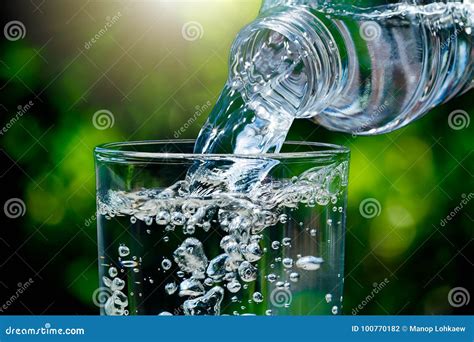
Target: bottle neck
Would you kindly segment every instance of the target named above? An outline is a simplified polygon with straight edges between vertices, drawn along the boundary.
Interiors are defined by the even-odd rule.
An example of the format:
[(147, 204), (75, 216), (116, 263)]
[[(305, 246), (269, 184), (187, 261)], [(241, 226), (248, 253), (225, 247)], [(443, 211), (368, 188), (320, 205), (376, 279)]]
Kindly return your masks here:
[(253, 22), (241, 31), (233, 44), (231, 52), (231, 67), (228, 84), (241, 93), (245, 101), (265, 106), (269, 112), (277, 110), (297, 118), (307, 118), (312, 117), (327, 108), (340, 86), (340, 82), (343, 71), (343, 62), (340, 51), (332, 34), (324, 23), (306, 7), (280, 7), (266, 11)]

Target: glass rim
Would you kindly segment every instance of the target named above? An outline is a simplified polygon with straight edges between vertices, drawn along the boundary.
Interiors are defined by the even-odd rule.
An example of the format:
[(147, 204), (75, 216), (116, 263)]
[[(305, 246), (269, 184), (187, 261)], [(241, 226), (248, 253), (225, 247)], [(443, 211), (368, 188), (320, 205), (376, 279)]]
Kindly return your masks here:
[(349, 156), (350, 152), (349, 148), (344, 146), (329, 143), (300, 141), (285, 141), (283, 145), (290, 145), (307, 147), (308, 150), (301, 152), (258, 153), (244, 154), (233, 154), (229, 153), (215, 154), (190, 153), (184, 152), (160, 152), (140, 151), (136, 149), (119, 149), (127, 146), (132, 147), (172, 144), (177, 145), (192, 144), (196, 143), (194, 139), (167, 139), (163, 140), (126, 141), (105, 143), (95, 147), (94, 152), (95, 156), (119, 158), (148, 159), (184, 159), (221, 158), (271, 158), (276, 159), (289, 158), (326, 157)]

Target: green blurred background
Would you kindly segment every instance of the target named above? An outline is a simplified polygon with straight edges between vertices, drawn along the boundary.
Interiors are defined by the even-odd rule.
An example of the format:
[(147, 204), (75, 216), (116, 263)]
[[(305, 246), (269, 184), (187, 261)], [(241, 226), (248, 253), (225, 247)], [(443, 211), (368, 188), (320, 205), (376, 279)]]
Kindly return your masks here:
[[(0, 301), (5, 302), (31, 277), (34, 283), (2, 312), (9, 314), (98, 314), (98, 309), (92, 303), (92, 294), (98, 286), (95, 216), (95, 180), (92, 150), (98, 144), (114, 141), (196, 137), (210, 107), (207, 103), (214, 103), (226, 79), (228, 52), (235, 33), (256, 16), (261, 1), (106, 1), (66, 0), (34, 1), (23, 0), (1, 4), (2, 28), (15, 19), (24, 25), (24, 37), (14, 40), (2, 36), (0, 55), (1, 101), (0, 105), (2, 132), (0, 138), (2, 205), (13, 197), (25, 202), (25, 214), (17, 218), (1, 215)], [(329, 142), (347, 145), (352, 150), (346, 247), (345, 314), (471, 314), (470, 305), (449, 305), (450, 290), (460, 286), (470, 295), (473, 288), (472, 238), (473, 216), (471, 201), (458, 210), (454, 209), (473, 193), (473, 125), (453, 130), (448, 123), (448, 114), (461, 109), (470, 115), (474, 106), (470, 92), (436, 109), (410, 126), (384, 136), (358, 137), (329, 131), (303, 120), (295, 123), (289, 135), (291, 139)], [(376, 199), (381, 205), (379, 216), (364, 218), (359, 209), (361, 202), (369, 198)], [(103, 126), (94, 125), (93, 115), (102, 109), (111, 112), (114, 119)], [(373, 287), (387, 279), (388, 284), (375, 296), (367, 301)], [(181, 133), (177, 133), (193, 115), (198, 119)], [(445, 224), (441, 221), (455, 210), (453, 218)]]

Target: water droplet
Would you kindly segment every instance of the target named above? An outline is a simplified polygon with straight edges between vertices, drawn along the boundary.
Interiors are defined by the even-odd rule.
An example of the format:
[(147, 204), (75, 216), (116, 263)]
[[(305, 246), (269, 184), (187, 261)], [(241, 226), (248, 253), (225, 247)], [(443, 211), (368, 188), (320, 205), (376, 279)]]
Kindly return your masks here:
[(192, 278), (184, 280), (180, 283), (180, 287), (179, 296), (197, 296), (201, 295), (205, 293), (205, 290), (201, 282), (196, 279)]
[(230, 291), (228, 292), (234, 293), (238, 292), (241, 288), (241, 284), (236, 280), (235, 279), (233, 280), (227, 284), (227, 289)]
[(176, 292), (177, 288), (177, 285), (173, 282), (171, 283), (169, 283), (165, 285), (165, 290), (169, 296), (170, 295), (171, 295)]
[(164, 270), (169, 270), (171, 268), (172, 264), (172, 263), (168, 258), (167, 260), (166, 258), (162, 260), (161, 265)]
[(267, 275), (267, 280), (270, 282), (274, 282), (277, 278), (277, 276), (275, 274), (271, 273)]
[(263, 296), (260, 292), (256, 292), (254, 293), (253, 293), (252, 297), (253, 301), (257, 303), (261, 303), (263, 300)]
[(130, 253), (130, 251), (128, 247), (124, 245), (120, 245), (118, 249), (119, 256), (122, 257), (128, 256)]
[(325, 295), (325, 299), (327, 303), (330, 303), (332, 300), (332, 295), (329, 293)]
[(108, 271), (109, 275), (109, 276), (113, 278), (117, 276), (118, 274), (117, 268), (113, 267), (110, 267)]
[(293, 282), (297, 282), (298, 281), (300, 276), (299, 275), (297, 272), (292, 272), (289, 277), (291, 278), (289, 279)]
[(282, 263), (285, 268), (291, 268), (293, 265), (293, 259), (291, 258), (284, 258), (282, 262)]
[(156, 217), (156, 223), (159, 225), (164, 225), (170, 222), (170, 214), (166, 211), (159, 211)]
[(312, 256), (303, 256), (305, 257), (300, 257), (296, 262), (296, 266), (304, 270), (318, 270), (323, 262), (323, 259), (318, 257)]
[(113, 291), (118, 290), (122, 290), (125, 286), (125, 281), (119, 278), (114, 278), (111, 285), (111, 290)]
[(257, 269), (251, 264), (247, 261), (243, 261), (240, 265), (238, 269), (238, 272), (242, 280), (246, 282), (254, 281), (257, 277)]

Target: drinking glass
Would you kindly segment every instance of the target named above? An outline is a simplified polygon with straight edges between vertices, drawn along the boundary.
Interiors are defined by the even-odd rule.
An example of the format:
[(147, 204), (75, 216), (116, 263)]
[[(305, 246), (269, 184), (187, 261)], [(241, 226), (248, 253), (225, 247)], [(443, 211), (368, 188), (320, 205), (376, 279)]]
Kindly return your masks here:
[(95, 148), (97, 187), (97, 219), (100, 286), (95, 293), (94, 301), (101, 309), (101, 314), (108, 315), (304, 315), (339, 314), (342, 308), (345, 221), (349, 152), (347, 148), (329, 144), (306, 142), (286, 142), (279, 154), (233, 155), (193, 154), (194, 140), (169, 140), (111, 143)]

